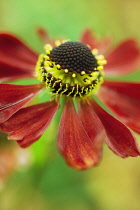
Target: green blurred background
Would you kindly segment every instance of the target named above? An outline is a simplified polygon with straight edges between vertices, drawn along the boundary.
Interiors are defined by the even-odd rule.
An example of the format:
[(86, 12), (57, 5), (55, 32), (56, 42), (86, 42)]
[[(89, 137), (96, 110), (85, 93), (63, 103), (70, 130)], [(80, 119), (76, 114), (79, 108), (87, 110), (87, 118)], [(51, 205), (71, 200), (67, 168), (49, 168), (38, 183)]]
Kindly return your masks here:
[[(140, 158), (129, 158), (124, 160), (114, 155), (104, 144), (103, 159), (99, 166), (86, 171), (78, 172), (68, 167), (58, 153), (55, 142), (58, 123), (60, 113), (58, 113), (50, 127), (39, 141), (25, 151), (16, 147), (15, 143), (6, 141), (6, 135), (0, 134), (1, 138), (0, 145), (0, 155), (4, 150), (16, 151), (10, 158), (4, 157), (5, 163), (11, 163), (15, 161), (15, 156), (20, 159), (18, 163), (13, 164), (5, 176), (0, 180), (0, 210), (13, 210), (17, 209), (24, 210), (72, 210), (127, 210), (135, 210), (140, 209)], [(17, 34), (31, 46), (36, 50), (41, 52), (42, 45), (35, 32), (37, 26), (42, 26), (47, 29), (50, 35), (55, 38), (61, 37), (65, 37), (70, 39), (77, 40), (81, 32), (86, 28), (91, 28), (101, 37), (108, 35), (112, 36), (114, 40), (114, 44), (128, 37), (136, 37), (139, 41), (140, 33), (139, 21), (140, 19), (140, 0), (95, 0), (83, 0), (79, 1), (65, 0), (38, 0), (34, 1), (26, 0), (0, 0), (0, 31), (9, 31)], [(140, 72), (126, 77), (133, 80), (139, 80)]]

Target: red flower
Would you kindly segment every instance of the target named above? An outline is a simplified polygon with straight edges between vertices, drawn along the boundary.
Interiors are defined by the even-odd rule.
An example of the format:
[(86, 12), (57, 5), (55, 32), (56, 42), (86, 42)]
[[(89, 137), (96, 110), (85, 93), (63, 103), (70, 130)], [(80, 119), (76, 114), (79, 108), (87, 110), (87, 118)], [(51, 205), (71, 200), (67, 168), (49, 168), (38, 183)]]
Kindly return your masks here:
[[(130, 156), (134, 157), (140, 155), (140, 150), (137, 141), (129, 129), (130, 128), (140, 134), (140, 122), (139, 124), (140, 114), (139, 110), (140, 102), (140, 83), (134, 82), (125, 82), (115, 81), (108, 78), (104, 81), (103, 65), (105, 64), (105, 76), (118, 76), (127, 74), (133, 72), (139, 67), (140, 61), (140, 51), (136, 41), (132, 39), (126, 40), (114, 49), (110, 47), (111, 39), (98, 40), (93, 36), (90, 30), (86, 30), (83, 34), (79, 42), (66, 41), (63, 43), (59, 41), (54, 42), (43, 29), (39, 29), (38, 33), (43, 41), (48, 44), (45, 46), (46, 54), (41, 55), (38, 61), (38, 54), (32, 50), (17, 38), (9, 34), (0, 34), (0, 81), (5, 82), (15, 80), (21, 78), (36, 77), (42, 82), (35, 85), (22, 85), (0, 84), (0, 127), (2, 131), (10, 133), (8, 138), (12, 140), (16, 140), (21, 147), (27, 147), (39, 139), (50, 123), (59, 107), (60, 99), (63, 97), (65, 102), (58, 133), (57, 142), (58, 148), (68, 164), (72, 167), (79, 170), (86, 169), (99, 163), (102, 151), (102, 145), (104, 141), (114, 153), (123, 158)], [(53, 100), (47, 102), (26, 107), (25, 105), (46, 87), (49, 87), (53, 95)], [(117, 119), (104, 110), (97, 102), (96, 97), (102, 102), (116, 115)], [(78, 113), (76, 110), (73, 102), (74, 98), (78, 106)], [(96, 55), (98, 50), (100, 54), (105, 53), (106, 61), (102, 55)], [(89, 45), (90, 49), (86, 46)]]

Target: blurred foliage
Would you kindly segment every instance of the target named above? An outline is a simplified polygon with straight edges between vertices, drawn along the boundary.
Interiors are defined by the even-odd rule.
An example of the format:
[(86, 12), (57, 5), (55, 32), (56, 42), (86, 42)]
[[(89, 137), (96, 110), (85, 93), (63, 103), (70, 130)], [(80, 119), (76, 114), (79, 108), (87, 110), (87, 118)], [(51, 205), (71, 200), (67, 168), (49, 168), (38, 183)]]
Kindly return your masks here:
[[(130, 158), (123, 160), (115, 155), (105, 146), (103, 153), (103, 160), (99, 166), (86, 171), (79, 172), (72, 169), (67, 166), (59, 155), (55, 145), (58, 124), (61, 113), (61, 109), (57, 114), (52, 124), (39, 141), (29, 148), (32, 161), (31, 167), (17, 169), (9, 178), (1, 190), (0, 195), (0, 209), (5, 210), (13, 210), (17, 209), (26, 210), (55, 210), (59, 209), (64, 210), (90, 210), (94, 209), (99, 210), (136, 210), (140, 208), (140, 202), (139, 198), (140, 192), (140, 183), (139, 179), (140, 173), (140, 158)], [(65, 0), (52, 1), (48, 0), (38, 0), (34, 1), (28, 0), (0, 0), (0, 11), (1, 15), (0, 24), (0, 30), (9, 31), (19, 36), (29, 44), (33, 48), (38, 51), (42, 52), (42, 44), (36, 35), (35, 31), (38, 26), (42, 26), (47, 29), (51, 36), (55, 38), (64, 37), (74, 40), (78, 39), (82, 31), (86, 28), (91, 28), (101, 37), (108, 35), (112, 36), (114, 40), (114, 45), (120, 41), (128, 37), (134, 37), (139, 39), (140, 35), (139, 23), (140, 15), (139, 11), (140, 5), (140, 1), (136, 0), (97, 0), (83, 0), (79, 1)], [(140, 72), (125, 77), (124, 79), (139, 80)], [(43, 100), (47, 100), (46, 92), (44, 92), (44, 97), (39, 96), (34, 99), (39, 103)], [(34, 83), (34, 81), (18, 81), (18, 84), (27, 84)], [(7, 145), (6, 135), (1, 135), (2, 143)]]

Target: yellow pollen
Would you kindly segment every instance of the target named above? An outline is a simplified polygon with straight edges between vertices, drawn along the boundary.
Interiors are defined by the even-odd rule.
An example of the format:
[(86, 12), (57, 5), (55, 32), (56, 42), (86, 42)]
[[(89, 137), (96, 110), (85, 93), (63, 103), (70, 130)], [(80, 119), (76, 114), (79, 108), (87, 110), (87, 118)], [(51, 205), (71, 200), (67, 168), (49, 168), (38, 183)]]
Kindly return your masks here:
[(99, 61), (101, 60), (97, 61), (97, 63), (100, 65), (104, 65), (108, 63), (106, 62), (108, 61), (104, 60)]
[(87, 47), (90, 49), (91, 48), (90, 45), (87, 44)]
[(46, 54), (50, 54), (50, 51), (48, 50), (46, 50)]
[(75, 72), (74, 74), (73, 72), (72, 77), (75, 78), (76, 76)]
[(62, 43), (64, 43), (70, 41), (68, 38), (67, 40), (63, 40)]
[(91, 76), (97, 76), (98, 74), (98, 72), (93, 72), (92, 71)]
[(69, 72), (68, 69), (63, 70), (66, 72), (64, 73), (68, 73)]
[(98, 65), (97, 70), (103, 70), (103, 66), (99, 66)]
[(94, 55), (97, 55), (98, 53), (98, 48), (97, 50), (96, 48), (92, 50), (92, 54)]
[(81, 75), (84, 75), (85, 73), (85, 71), (83, 71), (82, 70)]
[(60, 65), (59, 64), (55, 65), (58, 67), (56, 68), (60, 68)]
[(91, 84), (91, 81), (89, 80), (87, 80), (86, 83)]
[(61, 44), (60, 40), (56, 40), (55, 43), (56, 46), (62, 45)]
[(47, 60), (51, 59), (48, 57), (50, 56), (45, 55), (44, 58)]
[(104, 60), (104, 56), (102, 55), (99, 55), (95, 56), (97, 60)]
[(44, 47), (46, 51), (51, 51), (52, 50), (52, 46), (50, 44), (46, 44)]
[(49, 61), (45, 61), (44, 64), (45, 67), (47, 67), (52, 63)]

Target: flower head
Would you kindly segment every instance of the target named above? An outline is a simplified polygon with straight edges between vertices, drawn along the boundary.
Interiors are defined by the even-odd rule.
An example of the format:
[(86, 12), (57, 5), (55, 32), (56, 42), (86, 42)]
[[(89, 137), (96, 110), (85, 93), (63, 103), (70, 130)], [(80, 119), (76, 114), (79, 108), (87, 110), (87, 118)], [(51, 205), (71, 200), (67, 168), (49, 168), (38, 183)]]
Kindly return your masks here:
[(56, 41), (56, 47), (53, 48), (50, 44), (45, 45), (46, 54), (41, 54), (37, 63), (36, 68), (36, 76), (41, 82), (45, 82), (46, 86), (50, 88), (54, 95), (64, 95), (68, 97), (79, 97), (81, 98), (90, 94), (91, 93), (96, 92), (103, 80), (103, 65), (107, 63), (103, 55), (97, 55), (97, 49), (90, 50), (89, 47), (80, 42), (67, 41), (62, 43), (59, 40), (59, 47)]
[[(21, 147), (27, 147), (39, 139), (49, 125), (55, 114), (62, 103), (61, 98), (64, 98), (64, 107), (60, 122), (57, 139), (57, 143), (59, 150), (69, 165), (74, 168), (80, 170), (85, 169), (98, 164), (101, 158), (103, 141), (105, 141), (111, 150), (118, 155), (123, 158), (130, 156), (134, 157), (140, 155), (140, 150), (137, 141), (128, 127), (140, 134), (140, 125), (139, 120), (140, 116), (138, 108), (140, 104), (140, 83), (135, 82), (121, 82), (105, 78), (108, 76), (115, 76), (124, 75), (136, 70), (139, 66), (140, 62), (140, 52), (136, 40), (126, 40), (114, 49), (110, 47), (111, 39), (106, 39), (99, 41), (93, 36), (90, 30), (86, 30), (83, 34), (79, 42), (66, 40), (65, 41), (51, 40), (43, 29), (39, 29), (38, 33), (43, 41), (45, 41), (45, 52), (40, 55), (33, 51), (17, 38), (9, 34), (0, 34), (0, 43), (2, 47), (0, 51), (0, 81), (3, 82), (30, 77), (36, 78), (41, 82), (35, 85), (22, 85), (0, 84), (0, 127), (3, 132), (10, 133), (8, 138), (12, 140), (16, 140)], [(49, 88), (52, 95), (49, 102), (28, 106), (25, 105), (45, 88)], [(116, 116), (116, 118), (104, 110), (97, 102), (96, 97), (105, 104)], [(78, 111), (76, 111), (75, 102), (77, 105)]]

